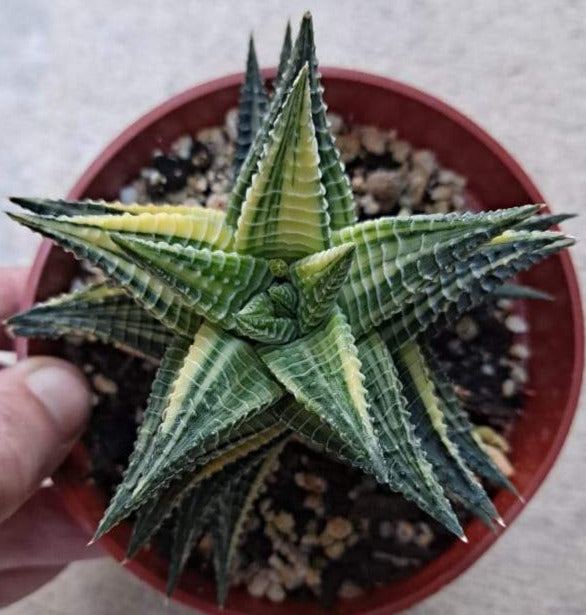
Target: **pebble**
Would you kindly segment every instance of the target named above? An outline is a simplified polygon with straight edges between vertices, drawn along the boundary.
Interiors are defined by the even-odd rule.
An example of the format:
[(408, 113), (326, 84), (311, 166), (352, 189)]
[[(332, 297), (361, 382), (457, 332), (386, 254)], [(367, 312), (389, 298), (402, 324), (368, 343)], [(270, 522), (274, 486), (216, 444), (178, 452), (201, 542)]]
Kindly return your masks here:
[(343, 162), (347, 163), (355, 159), (360, 154), (361, 148), (360, 137), (354, 132), (340, 135), (336, 138), (336, 145), (340, 151), (340, 155)]
[(285, 599), (286, 595), (284, 588), (280, 584), (276, 583), (271, 583), (268, 588), (266, 592), (266, 597), (273, 602), (281, 602)]
[(342, 599), (351, 599), (356, 598), (363, 594), (364, 590), (359, 586), (351, 581), (344, 581), (340, 586), (338, 590), (338, 597)]
[(437, 160), (433, 152), (426, 150), (415, 151), (412, 157), (412, 161), (413, 167), (421, 170), (425, 172), (428, 178), (437, 170), (438, 166)]
[(342, 517), (335, 517), (328, 521), (325, 528), (325, 532), (332, 537), (338, 540), (342, 540), (348, 537), (351, 533), (353, 528), (352, 523), (348, 520)]
[(273, 521), (275, 525), (279, 531), (285, 534), (289, 534), (294, 530), (295, 526), (295, 521), (293, 517), (289, 512), (281, 511), (274, 517)]
[(411, 147), (409, 143), (405, 141), (397, 140), (391, 143), (390, 150), (394, 161), (400, 164), (406, 162), (409, 157), (411, 153)]
[(258, 572), (247, 585), (247, 590), (249, 594), (253, 596), (258, 598), (263, 597), (266, 593), (269, 587), (270, 582), (270, 578), (267, 571), (263, 569)]
[(228, 194), (223, 194), (213, 193), (207, 198), (206, 203), (207, 208), (219, 210), (223, 211), (227, 208), (228, 200)]
[(456, 333), (461, 340), (466, 341), (470, 341), (476, 338), (479, 333), (479, 329), (477, 324), (474, 319), (469, 316), (465, 316), (459, 320), (456, 325), (455, 328)]
[(233, 108), (227, 112), (225, 119), (225, 128), (227, 135), (230, 140), (235, 142), (237, 140), (238, 128), (237, 130), (238, 120), (238, 108)]
[(341, 133), (344, 128), (344, 121), (341, 116), (335, 113), (331, 112), (327, 114), (327, 118), (329, 122), (330, 126), (331, 133), (335, 136)]
[(324, 551), (326, 555), (329, 559), (336, 560), (340, 558), (343, 554), (345, 550), (345, 546), (344, 542), (340, 541), (336, 541), (326, 547), (325, 547)]
[(138, 191), (133, 185), (129, 185), (124, 187), (120, 190), (119, 197), (120, 201), (125, 204), (129, 204), (136, 203), (138, 199)]
[(521, 316), (514, 314), (508, 316), (505, 320), (505, 325), (509, 331), (519, 334), (527, 333), (529, 329), (527, 321)]
[(176, 140), (171, 147), (171, 151), (175, 154), (180, 158), (187, 161), (190, 157), (193, 145), (193, 138), (189, 135), (184, 135)]
[(510, 398), (514, 396), (517, 392), (517, 386), (515, 382), (511, 379), (506, 379), (502, 384), (501, 390), (504, 398)]
[(117, 383), (101, 374), (97, 373), (92, 378), (92, 383), (95, 389), (99, 392), (108, 395), (115, 395), (118, 391), (118, 387)]
[(428, 524), (424, 522), (418, 522), (416, 529), (416, 533), (414, 541), (416, 544), (422, 548), (427, 548), (432, 542), (435, 536), (433, 532)]
[(414, 526), (410, 522), (403, 520), (399, 520), (396, 524), (396, 534), (397, 538), (400, 542), (404, 544), (410, 542), (414, 539), (415, 535), (415, 530)]
[(407, 173), (403, 170), (378, 170), (369, 174), (365, 183), (365, 189), (373, 195), (375, 199), (393, 204), (397, 202), (407, 184)]
[(377, 128), (373, 126), (365, 126), (360, 131), (360, 137), (361, 143), (367, 152), (378, 155), (381, 155), (385, 153), (387, 147), (388, 135)]
[(294, 477), (295, 483), (300, 487), (306, 490), (319, 494), (324, 493), (327, 489), (327, 482), (323, 478), (313, 474), (301, 472), (297, 472)]
[(509, 354), (514, 357), (519, 359), (524, 360), (528, 359), (531, 355), (530, 349), (526, 344), (517, 343), (512, 345), (509, 349)]
[(527, 383), (529, 379), (528, 371), (521, 365), (513, 365), (510, 372), (511, 378), (518, 384), (523, 385)]
[(433, 201), (449, 201), (451, 198), (453, 192), (452, 188), (448, 185), (439, 185), (434, 188), (430, 191), (430, 196)]

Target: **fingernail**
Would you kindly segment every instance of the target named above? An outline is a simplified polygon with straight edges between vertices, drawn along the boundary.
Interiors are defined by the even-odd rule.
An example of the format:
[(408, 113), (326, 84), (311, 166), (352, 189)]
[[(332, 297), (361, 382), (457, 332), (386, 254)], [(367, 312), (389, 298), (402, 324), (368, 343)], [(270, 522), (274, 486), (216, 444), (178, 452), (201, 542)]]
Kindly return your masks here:
[(29, 374), (26, 379), (26, 385), (33, 394), (45, 407), (54, 420), (60, 432), (65, 439), (73, 437), (82, 427), (88, 418), (90, 403), (90, 395), (88, 387), (81, 375), (77, 374), (74, 370), (59, 366), (44, 366)]

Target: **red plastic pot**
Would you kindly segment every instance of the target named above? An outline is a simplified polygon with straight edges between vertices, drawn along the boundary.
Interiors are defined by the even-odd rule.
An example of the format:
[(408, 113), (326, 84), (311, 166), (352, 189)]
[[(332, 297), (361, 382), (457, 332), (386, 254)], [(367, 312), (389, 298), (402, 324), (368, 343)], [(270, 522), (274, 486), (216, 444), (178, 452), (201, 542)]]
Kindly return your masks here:
[[(470, 196), (479, 207), (486, 209), (543, 201), (541, 194), (513, 158), (482, 129), (450, 106), (413, 88), (391, 80), (349, 70), (327, 68), (323, 70), (326, 97), (331, 109), (352, 122), (398, 128), (401, 136), (418, 147), (434, 149), (443, 165), (467, 177)], [(522, 281), (554, 295), (555, 302), (531, 302), (525, 307), (530, 326), (529, 342), (532, 349), (530, 365), (532, 395), (527, 396), (526, 408), (512, 435), (512, 459), (517, 471), (514, 483), (527, 503), (547, 476), (565, 440), (577, 406), (583, 368), (583, 319), (576, 275), (569, 255), (565, 252), (542, 263), (523, 276)], [(104, 150), (69, 193), (69, 198), (116, 198), (119, 191), (149, 159), (154, 147), (167, 148), (179, 135), (223, 123), (225, 112), (236, 104), (241, 75), (235, 74), (197, 86), (158, 106), (127, 129)], [(371, 614), (386, 615), (398, 612), (431, 595), (471, 566), (499, 537), (475, 520), (466, 527), (469, 544), (457, 542), (446, 552), (409, 579), (377, 589), (358, 599), (339, 601), (329, 615)], [(95, 487), (84, 482), (89, 462), (81, 444), (77, 446), (55, 478), (70, 512), (89, 533), (93, 533), (104, 510), (105, 496)], [(223, 612), (216, 607), (214, 585), (187, 573), (174, 597), (207, 613), (280, 615), (299, 612), (299, 603), (274, 604), (252, 598), (242, 589), (234, 589)], [(71, 257), (45, 242), (39, 250), (30, 278), (23, 308), (67, 288), (77, 266)], [(154, 553), (144, 551), (126, 567), (160, 591), (165, 587), (166, 562)], [(122, 561), (131, 527), (124, 522), (100, 542), (117, 559)], [(503, 490), (496, 495), (496, 504), (508, 526), (524, 508), (522, 502)], [(18, 340), (20, 357), (39, 351), (43, 345)], [(305, 615), (325, 613), (317, 604), (302, 604)]]

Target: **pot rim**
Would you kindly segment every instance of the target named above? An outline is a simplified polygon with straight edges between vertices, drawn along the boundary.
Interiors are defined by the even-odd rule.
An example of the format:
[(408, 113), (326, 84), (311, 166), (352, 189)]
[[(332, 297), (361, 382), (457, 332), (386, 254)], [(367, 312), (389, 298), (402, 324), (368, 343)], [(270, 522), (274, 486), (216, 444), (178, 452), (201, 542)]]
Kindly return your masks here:
[[(574, 350), (571, 386), (563, 412), (560, 426), (547, 453), (523, 493), (525, 500), (511, 499), (503, 516), (508, 527), (543, 483), (559, 455), (569, 431), (578, 406), (584, 365), (584, 323), (578, 281), (569, 253), (563, 252), (557, 255), (561, 263), (570, 301), (571, 322), (574, 340)], [(410, 85), (382, 76), (345, 68), (321, 67), (322, 77), (349, 81), (352, 87), (375, 86), (410, 98), (444, 115), (478, 140), (508, 169), (534, 202), (544, 202), (544, 197), (516, 160), (492, 137), (481, 127), (461, 112), (436, 97)], [(430, 596), (459, 576), (481, 557), (502, 533), (486, 532), (477, 520), (467, 525), (467, 533), (481, 533), (481, 538), (468, 545), (456, 543), (412, 577), (398, 583), (405, 589), (403, 595), (388, 604), (360, 611), (364, 615), (388, 615), (390, 607), (394, 613), (408, 608)], [(95, 177), (125, 146), (150, 125), (192, 100), (242, 83), (243, 73), (233, 73), (192, 87), (170, 98), (146, 113), (124, 130), (97, 156), (68, 193), (67, 199), (81, 198)], [(39, 249), (29, 274), (21, 308), (26, 310), (35, 302), (37, 289), (53, 243), (45, 239)], [(89, 520), (82, 503), (75, 495), (75, 486), (67, 485), (57, 477), (56, 484), (69, 511), (82, 528), (92, 534), (95, 528)], [(228, 615), (241, 615), (242, 611), (221, 608), (178, 587), (172, 598), (208, 613)], [(133, 573), (159, 590), (164, 592), (164, 581), (154, 572), (135, 558), (126, 565)], [(125, 558), (124, 549), (107, 534), (99, 543), (120, 562)], [(28, 356), (28, 339), (18, 338), (15, 343), (19, 359)], [(264, 78), (275, 77), (276, 68), (262, 70)], [(424, 571), (429, 571), (424, 580), (420, 575)], [(77, 448), (72, 455), (82, 454)], [(435, 566), (441, 559), (441, 567)]]

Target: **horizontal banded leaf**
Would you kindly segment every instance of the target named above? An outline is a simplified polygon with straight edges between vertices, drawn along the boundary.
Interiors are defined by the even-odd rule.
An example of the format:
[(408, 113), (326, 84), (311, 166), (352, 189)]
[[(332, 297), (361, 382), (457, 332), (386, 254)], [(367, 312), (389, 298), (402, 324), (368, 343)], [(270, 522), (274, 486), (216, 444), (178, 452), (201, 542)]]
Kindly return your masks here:
[(173, 245), (163, 242), (151, 242), (132, 238), (128, 239), (121, 235), (114, 235), (113, 239), (136, 264), (147, 269), (155, 279), (159, 279), (181, 295), (185, 305), (204, 317), (211, 322), (218, 323), (225, 328), (232, 328), (234, 324), (233, 317), (251, 296), (266, 289), (273, 280), (267, 260), (237, 253), (205, 249), (196, 249), (190, 246)]
[(386, 481), (392, 489), (401, 493), (408, 499), (412, 501), (458, 536), (463, 536), (462, 529), (429, 462), (411, 423), (403, 388), (391, 355), (384, 342), (377, 332), (372, 332), (357, 344), (358, 356), (362, 366), (370, 412), (378, 438), (384, 453), (387, 475)]
[(449, 273), (458, 262), (465, 261), (474, 250), (512, 225), (532, 214), (536, 210), (530, 205), (496, 212), (420, 216), (411, 217), (381, 218), (364, 222), (335, 233), (332, 240), (336, 246), (350, 241), (357, 245), (347, 282), (342, 286), (339, 303), (349, 319), (354, 333), (358, 336), (404, 309), (405, 305), (414, 300), (422, 287), (432, 284)]
[(497, 511), (482, 487), (466, 465), (457, 447), (450, 438), (442, 405), (439, 400), (436, 388), (431, 378), (429, 368), (416, 342), (410, 342), (393, 352), (393, 356), (408, 404), (407, 408), (418, 439), (441, 484), (451, 497), (456, 497), (463, 505), (489, 525), (494, 520), (499, 518)]
[(268, 106), (268, 98), (264, 86), (254, 46), (253, 36), (249, 41), (249, 47), (244, 81), (240, 89), (237, 128), (237, 136), (234, 157), (234, 174), (237, 176), (257, 133), (261, 125)]
[(227, 597), (230, 575), (244, 527), (245, 522), (249, 515), (255, 502), (263, 488), (266, 477), (272, 470), (287, 440), (282, 440), (267, 450), (261, 451), (242, 460), (239, 465), (231, 474), (215, 501), (216, 511), (213, 524), (211, 525), (213, 542), (218, 604), (224, 606)]
[[(181, 300), (181, 296), (168, 285), (152, 277), (148, 272), (129, 260), (111, 238), (111, 234), (98, 228), (76, 224), (70, 224), (69, 220), (77, 220), (81, 218), (57, 218), (9, 214), (17, 221), (55, 241), (64, 249), (71, 252), (79, 259), (88, 261), (101, 269), (128, 292), (140, 305), (168, 328), (175, 332), (189, 336), (196, 331), (201, 321), (199, 315), (191, 309), (184, 306)], [(127, 216), (137, 218), (141, 216)]]
[(8, 331), (15, 336), (53, 339), (68, 335), (78, 336), (111, 344), (127, 352), (156, 361), (160, 360), (173, 337), (171, 332), (142, 308), (122, 289), (99, 283), (71, 293), (64, 294), (37, 305), (8, 319), (7, 324)]
[(273, 303), (276, 315), (279, 316), (287, 316), (292, 317), (296, 315), (298, 302), (298, 294), (294, 286), (289, 283), (282, 283), (280, 284), (273, 284), (267, 291)]
[(498, 240), (485, 245), (466, 261), (457, 264), (452, 274), (441, 281), (430, 285), (421, 291), (414, 302), (392, 318), (379, 329), (386, 342), (397, 346), (412, 339), (433, 325), (437, 328), (441, 325), (453, 323), (460, 315), (479, 304), (506, 280), (556, 252), (571, 245), (573, 241), (559, 233), (543, 232), (509, 232)]
[(296, 320), (288, 316), (280, 316), (276, 307), (268, 292), (263, 292), (253, 297), (235, 316), (236, 328), (239, 333), (256, 341), (266, 344), (283, 344), (299, 336), (299, 328)]
[(290, 261), (329, 247), (330, 243), (329, 220), (323, 186), (320, 181), (319, 160), (315, 135), (311, 114), (311, 107), (306, 66), (300, 72), (272, 132), (243, 206), (236, 233), (235, 246), (238, 252), (269, 258), (280, 258)]
[(282, 390), (272, 379), (252, 348), (244, 341), (205, 323), (198, 331), (174, 383), (164, 408), (152, 451), (143, 461), (140, 479), (133, 490), (130, 498), (133, 508), (152, 495), (155, 489), (169, 481), (173, 474), (187, 462), (194, 461), (200, 456), (218, 448), (220, 437), (225, 437), (227, 431), (238, 429), (239, 425), (278, 400), (282, 394)]
[(427, 345), (421, 345), (422, 350), (429, 368), (429, 374), (434, 384), (438, 400), (441, 406), (447, 428), (448, 436), (457, 447), (460, 454), (466, 464), (474, 473), (496, 485), (510, 490), (516, 493), (516, 489), (509, 480), (498, 468), (485, 451), (474, 432), (474, 427), (455, 394), (453, 386), (444, 372), (440, 363)]
[(299, 292), (298, 318), (302, 332), (307, 332), (318, 325), (328, 316), (335, 304), (340, 289), (347, 277), (354, 257), (355, 245), (351, 243), (347, 243), (328, 250), (310, 255), (294, 263), (290, 268), (292, 282)]
[(337, 309), (325, 324), (308, 335), (288, 344), (258, 349), (260, 356), (277, 378), (307, 410), (315, 413), (330, 426), (339, 438), (352, 446), (356, 452), (356, 456), (365, 456), (369, 461), (374, 473), (383, 482), (385, 477), (383, 456), (370, 419), (359, 359), (350, 328), (343, 314)]
[(287, 435), (283, 425), (278, 424), (267, 416), (264, 425), (257, 426), (257, 430), (225, 445), (218, 447), (211, 459), (205, 458), (203, 462), (181, 472), (170, 484), (158, 491), (155, 495), (139, 508), (127, 550), (127, 557), (133, 557), (158, 530), (162, 524), (182, 503), (196, 489), (202, 484), (217, 483), (223, 476), (230, 475), (235, 465), (244, 459), (256, 454), (260, 450), (281, 440)]
[(311, 18), (304, 17), (287, 67), (278, 87), (276, 88), (264, 121), (253, 142), (237, 177), (229, 198), (227, 211), (226, 222), (231, 228), (236, 228), (248, 190), (252, 183), (253, 176), (257, 173), (259, 162), (262, 157), (269, 138), (269, 134), (282, 110), (283, 104), (292, 87), (294, 81), (302, 67), (309, 61), (311, 50)]

